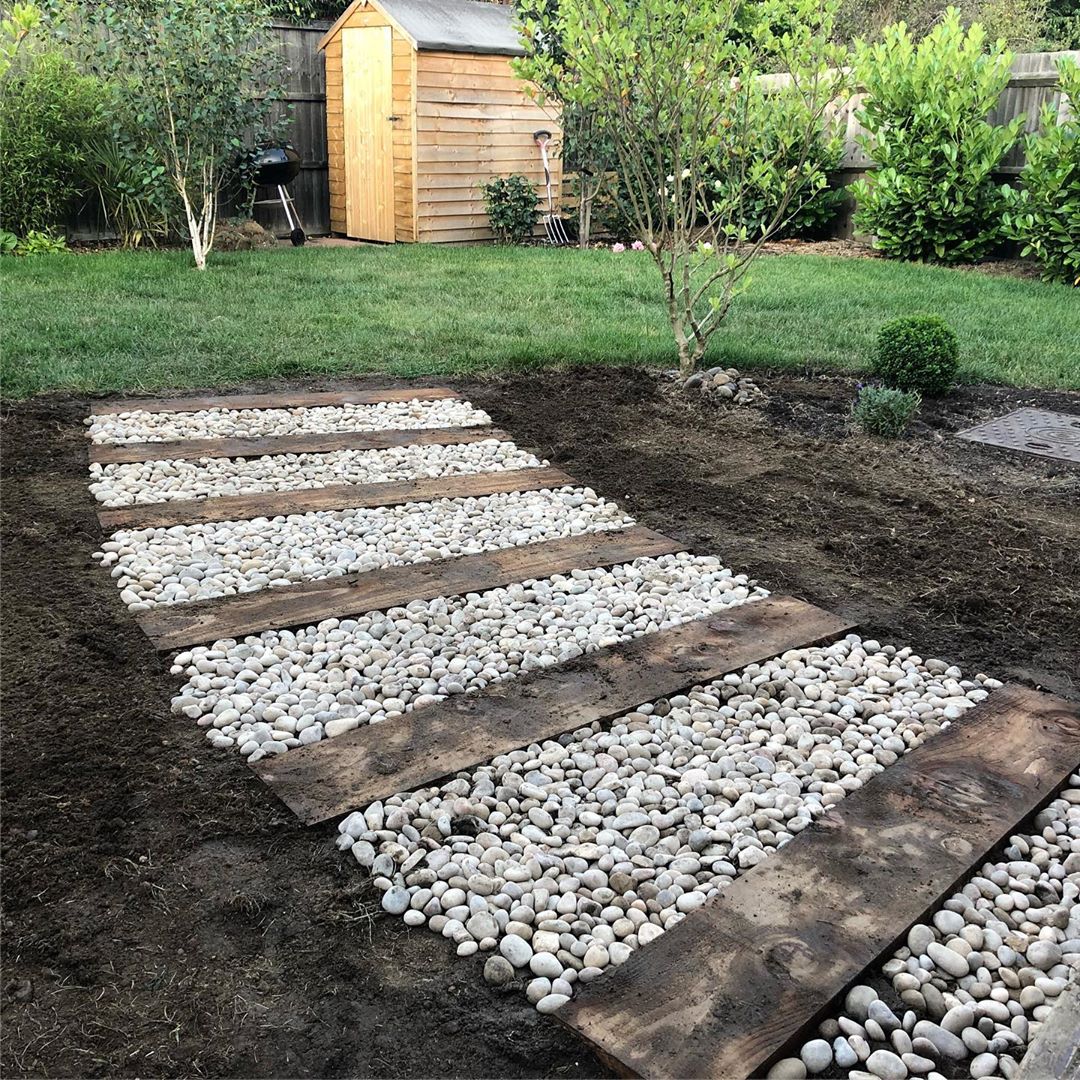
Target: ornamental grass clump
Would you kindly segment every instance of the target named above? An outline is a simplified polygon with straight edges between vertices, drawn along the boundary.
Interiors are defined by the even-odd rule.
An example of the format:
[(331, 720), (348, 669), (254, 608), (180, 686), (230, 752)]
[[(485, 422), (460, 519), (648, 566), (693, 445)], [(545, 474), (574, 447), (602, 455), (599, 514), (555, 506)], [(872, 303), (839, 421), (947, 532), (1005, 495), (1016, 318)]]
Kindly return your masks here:
[(0, 174), (0, 227), (21, 237), (61, 229), (91, 186), (84, 179), (85, 144), (106, 129), (101, 113), (109, 95), (104, 82), (79, 70), (73, 61), (55, 49), (36, 52), (24, 50), (7, 69), (0, 94), (0, 154), (4, 162)]
[(872, 368), (874, 372), (888, 387), (902, 391), (912, 391), (925, 396), (937, 397), (948, 393), (955, 381), (958, 368), (959, 347), (956, 335), (942, 318), (931, 315), (919, 315), (894, 320), (884, 325), (879, 332)]
[(860, 386), (857, 398), (852, 407), (852, 419), (865, 433), (890, 438), (899, 437), (907, 427), (922, 402), (919, 393), (878, 386)]

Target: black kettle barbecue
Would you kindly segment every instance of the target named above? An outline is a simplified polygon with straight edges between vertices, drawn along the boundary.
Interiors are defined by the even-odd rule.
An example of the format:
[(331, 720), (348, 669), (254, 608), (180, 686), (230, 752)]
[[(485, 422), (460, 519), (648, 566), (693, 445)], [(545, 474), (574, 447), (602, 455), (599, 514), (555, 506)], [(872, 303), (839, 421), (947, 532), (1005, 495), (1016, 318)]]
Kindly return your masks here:
[(295, 247), (305, 244), (306, 237), (287, 187), (299, 174), (301, 166), (301, 157), (292, 147), (274, 147), (255, 151), (251, 160), (254, 182), (257, 186), (277, 188), (278, 200), (270, 199), (260, 200), (253, 205), (275, 205), (279, 200), (290, 228), (290, 240)]

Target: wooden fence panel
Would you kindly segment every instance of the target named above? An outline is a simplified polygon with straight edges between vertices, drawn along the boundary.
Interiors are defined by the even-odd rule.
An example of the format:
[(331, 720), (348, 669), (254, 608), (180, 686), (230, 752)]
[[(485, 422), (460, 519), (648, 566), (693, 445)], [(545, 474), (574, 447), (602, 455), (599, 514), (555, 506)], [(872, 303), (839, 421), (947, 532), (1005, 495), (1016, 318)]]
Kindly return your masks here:
[[(329, 24), (320, 23), (300, 27), (277, 23), (273, 29), (279, 35), (288, 67), (288, 81), (284, 95), (292, 110), (292, 120), (287, 139), (302, 156), (301, 173), (289, 188), (305, 231), (311, 235), (324, 235), (330, 232), (328, 162), (326, 132), (326, 84), (323, 54), (318, 50), (318, 43)], [(256, 205), (254, 218), (277, 236), (287, 236), (290, 231), (284, 213), (278, 205)], [(257, 199), (262, 200), (276, 198), (276, 190), (259, 188)]]
[[(1012, 66), (1012, 76), (996, 107), (990, 114), (990, 121), (1003, 124), (1020, 115), (1026, 116), (1022, 134), (1038, 131), (1040, 113), (1044, 104), (1049, 103), (1058, 111), (1063, 107), (1063, 95), (1058, 86), (1057, 59), (1068, 56), (1080, 63), (1080, 51), (1018, 54)], [(1022, 169), (1025, 158), (1022, 140), (1018, 140), (1002, 162), (999, 172), (1006, 175), (1015, 175)]]

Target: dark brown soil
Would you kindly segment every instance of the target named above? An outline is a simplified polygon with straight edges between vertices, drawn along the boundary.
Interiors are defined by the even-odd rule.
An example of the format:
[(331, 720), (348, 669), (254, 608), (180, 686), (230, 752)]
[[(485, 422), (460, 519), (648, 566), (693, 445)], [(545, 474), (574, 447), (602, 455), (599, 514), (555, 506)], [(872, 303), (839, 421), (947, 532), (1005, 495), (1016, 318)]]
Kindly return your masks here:
[(620, 500), (639, 520), (752, 574), (772, 589), (790, 592), (855, 619), (881, 640), (910, 642), (929, 653), (1002, 678), (1019, 679), (1071, 697), (1080, 696), (1080, 468), (951, 438), (954, 432), (1026, 405), (1080, 414), (1079, 394), (1020, 391), (982, 386), (959, 389), (943, 401), (926, 401), (911, 434), (894, 443), (851, 433), (847, 421), (854, 380), (835, 378), (760, 377), (770, 399), (759, 408), (715, 406), (645, 372), (582, 369), (571, 377), (555, 374), (467, 388), (472, 398), (519, 438), (601, 493)]
[[(6, 409), (3, 422), (4, 726), (2, 1074), (12, 1076), (602, 1076), (603, 1068), (551, 1019), (537, 1016), (518, 990), (494, 991), (481, 980), (479, 960), (458, 960), (448, 942), (378, 915), (355, 867), (331, 845), (332, 829), (302, 830), (232, 755), (212, 751), (198, 729), (168, 712), (175, 681), (123, 609), (112, 581), (89, 560), (100, 538), (86, 486), (82, 400), (42, 398)], [(879, 442), (847, 431), (850, 381), (758, 377), (771, 396), (759, 409), (716, 406), (640, 370), (585, 369), (463, 385), (516, 438), (624, 505), (642, 521), (783, 589), (859, 620), (868, 634), (1080, 699), (1080, 468), (955, 440), (953, 431), (1028, 403), (1080, 414), (1080, 396), (976, 387), (924, 407), (921, 423), (900, 443)]]

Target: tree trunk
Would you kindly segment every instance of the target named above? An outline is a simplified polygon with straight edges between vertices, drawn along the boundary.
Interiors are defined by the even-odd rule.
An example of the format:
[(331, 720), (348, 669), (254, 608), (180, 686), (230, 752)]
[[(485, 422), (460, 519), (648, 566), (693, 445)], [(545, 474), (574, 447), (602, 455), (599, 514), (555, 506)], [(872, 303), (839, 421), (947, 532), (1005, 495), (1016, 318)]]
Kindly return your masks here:
[(206, 270), (206, 251), (203, 241), (203, 233), (201, 223), (196, 216), (185, 186), (178, 183), (178, 189), (184, 209), (196, 270)]
[(583, 250), (588, 248), (591, 236), (591, 215), (593, 202), (599, 190), (599, 183), (592, 183), (587, 179), (583, 179), (581, 185), (581, 196), (579, 206), (579, 248)]
[(683, 314), (680, 310), (673, 272), (661, 266), (664, 283), (670, 321), (678, 350), (680, 376), (684, 379), (689, 378), (695, 370), (697, 361), (696, 350), (692, 350), (690, 341), (686, 333)]

